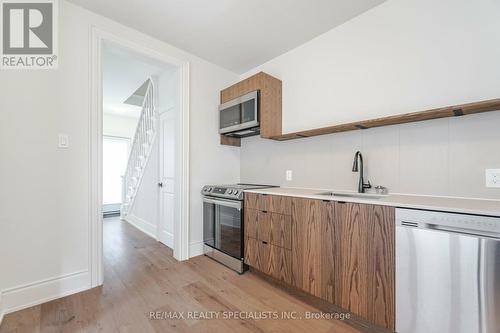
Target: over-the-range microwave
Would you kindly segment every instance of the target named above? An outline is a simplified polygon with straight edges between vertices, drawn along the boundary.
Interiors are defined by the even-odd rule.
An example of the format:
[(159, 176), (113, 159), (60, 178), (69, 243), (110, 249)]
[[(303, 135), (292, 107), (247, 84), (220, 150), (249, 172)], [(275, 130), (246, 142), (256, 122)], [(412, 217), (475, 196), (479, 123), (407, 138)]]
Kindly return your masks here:
[(260, 129), (259, 96), (259, 91), (254, 91), (247, 94), (227, 102), (219, 106), (219, 133), (229, 136), (238, 137), (245, 137), (260, 134)]

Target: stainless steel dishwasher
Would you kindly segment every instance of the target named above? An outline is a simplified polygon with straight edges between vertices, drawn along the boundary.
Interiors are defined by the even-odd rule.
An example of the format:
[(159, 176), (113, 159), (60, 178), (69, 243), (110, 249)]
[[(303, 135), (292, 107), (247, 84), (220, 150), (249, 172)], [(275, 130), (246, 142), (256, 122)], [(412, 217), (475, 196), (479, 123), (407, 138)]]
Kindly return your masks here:
[(396, 331), (400, 333), (500, 333), (500, 218), (407, 209), (397, 209), (396, 214)]

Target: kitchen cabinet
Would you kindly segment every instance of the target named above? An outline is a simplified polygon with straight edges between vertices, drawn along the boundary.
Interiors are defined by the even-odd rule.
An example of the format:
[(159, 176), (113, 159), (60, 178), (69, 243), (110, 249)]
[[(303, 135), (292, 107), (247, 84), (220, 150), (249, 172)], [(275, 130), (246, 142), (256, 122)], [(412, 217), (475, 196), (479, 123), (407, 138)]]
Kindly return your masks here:
[(247, 264), (300, 290), (329, 302), (379, 326), (394, 330), (395, 320), (395, 223), (394, 208), (382, 206), (256, 194), (245, 194), (245, 234), (247, 241), (245, 249), (245, 260)]
[(260, 271), (286, 283), (291, 283), (291, 216), (284, 213), (289, 213), (290, 202), (290, 198), (247, 193), (245, 196), (245, 219), (244, 223), (245, 233), (245, 262)]
[(293, 286), (318, 297), (321, 295), (321, 232), (322, 214), (327, 205), (324, 201), (294, 198), (293, 197), (291, 206), (292, 220), (292, 282)]
[(394, 330), (395, 302), (395, 224), (394, 208), (372, 205), (335, 202), (333, 210), (334, 224), (333, 233), (338, 233), (335, 252), (340, 255), (334, 259), (338, 268), (336, 279), (338, 286), (335, 303), (341, 307), (350, 311), (355, 314), (380, 326)]
[[(257, 90), (260, 92), (260, 136), (263, 138), (277, 137), (282, 135), (282, 81), (264, 72), (260, 72), (225, 89), (220, 92), (220, 100), (221, 104), (242, 96)], [(240, 146), (240, 138), (235, 138), (223, 135), (220, 135), (221, 144), (225, 145)]]

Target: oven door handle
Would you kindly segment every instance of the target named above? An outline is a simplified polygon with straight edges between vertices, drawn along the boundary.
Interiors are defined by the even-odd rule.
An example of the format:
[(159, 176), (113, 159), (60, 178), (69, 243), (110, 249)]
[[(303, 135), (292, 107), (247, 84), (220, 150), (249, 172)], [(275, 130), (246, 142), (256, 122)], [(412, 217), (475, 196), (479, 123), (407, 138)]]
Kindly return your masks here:
[(217, 199), (213, 199), (204, 197), (203, 200), (203, 202), (223, 206), (234, 208), (241, 210), (242, 209), (242, 205), (241, 201), (227, 200)]

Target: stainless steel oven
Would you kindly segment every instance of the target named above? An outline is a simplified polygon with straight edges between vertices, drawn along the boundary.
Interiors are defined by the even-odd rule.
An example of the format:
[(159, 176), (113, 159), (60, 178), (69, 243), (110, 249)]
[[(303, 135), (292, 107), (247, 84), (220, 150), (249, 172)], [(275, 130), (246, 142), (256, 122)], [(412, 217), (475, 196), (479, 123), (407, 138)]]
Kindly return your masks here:
[(203, 197), (203, 212), (204, 234), (205, 254), (213, 257), (227, 266), (239, 272), (243, 272), (243, 227), (243, 216), (242, 201), (233, 200), (219, 199)]
[(260, 133), (259, 112), (259, 91), (254, 91), (245, 95), (220, 105), (219, 108), (219, 133), (230, 136), (241, 137), (256, 135)]
[(203, 198), (204, 254), (216, 260), (242, 274), (247, 268), (244, 262), (244, 211), (243, 206), (244, 190), (249, 189), (265, 188), (270, 186), (244, 184), (238, 184), (234, 185), (205, 185), (201, 191)]

